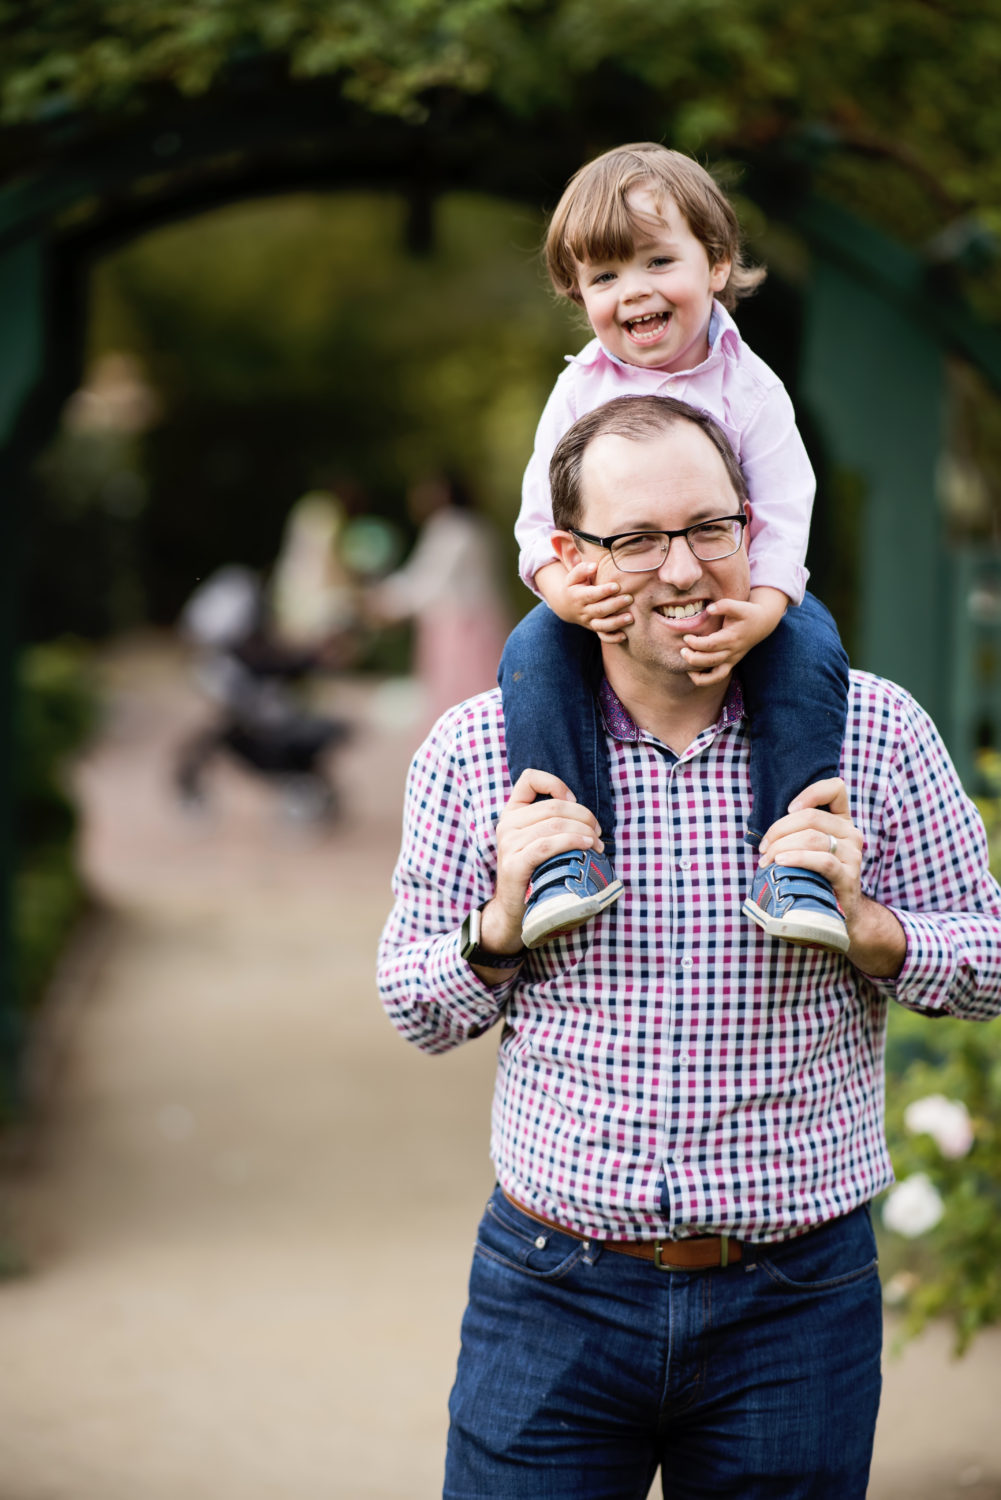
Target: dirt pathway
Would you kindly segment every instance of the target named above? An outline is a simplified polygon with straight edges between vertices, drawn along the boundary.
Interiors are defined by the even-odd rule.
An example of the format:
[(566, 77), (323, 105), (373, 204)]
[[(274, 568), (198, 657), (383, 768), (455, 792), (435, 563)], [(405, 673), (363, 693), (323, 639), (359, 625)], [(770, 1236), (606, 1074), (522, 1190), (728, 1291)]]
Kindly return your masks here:
[[(0, 1287), (0, 1500), (433, 1500), (439, 1493), (447, 1402), (475, 1222), (491, 1182), (486, 1148), (493, 1053), (490, 1041), (432, 1061), (404, 1047), (380, 1015), (371, 964), (387, 903), (409, 736), (386, 728), (386, 695), (360, 683), (338, 684), (335, 703), (360, 729), (338, 763), (349, 816), (328, 838), (280, 821), (258, 785), (234, 771), (216, 776), (209, 816), (185, 818), (165, 794), (171, 750), (203, 713), (171, 654), (145, 643), (109, 663), (114, 706), (104, 737), (78, 773), (86, 813), (85, 870), (103, 907), (54, 994), (41, 1064), (47, 1104), (19, 1159), (2, 1167), (0, 1227), (25, 1250), (30, 1273)], [(871, 1500), (997, 1500), (1001, 1495), (1001, 1436), (994, 1410), (1001, 1366), (1001, 1338), (983, 1339), (962, 1365), (949, 1364), (939, 1333), (890, 1361)]]

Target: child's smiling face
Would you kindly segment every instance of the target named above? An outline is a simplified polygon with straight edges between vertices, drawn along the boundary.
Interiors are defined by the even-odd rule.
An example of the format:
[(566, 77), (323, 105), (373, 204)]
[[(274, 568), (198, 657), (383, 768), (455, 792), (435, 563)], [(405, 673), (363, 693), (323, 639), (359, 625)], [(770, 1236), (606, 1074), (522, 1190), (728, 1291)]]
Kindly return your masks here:
[(606, 350), (628, 364), (671, 372), (694, 368), (708, 356), (708, 329), (714, 295), (724, 287), (730, 272), (729, 260), (711, 266), (706, 250), (671, 197), (656, 200), (649, 189), (641, 185), (630, 190), (626, 200), (637, 227), (633, 252), (628, 258), (576, 262), (579, 291), (590, 325)]

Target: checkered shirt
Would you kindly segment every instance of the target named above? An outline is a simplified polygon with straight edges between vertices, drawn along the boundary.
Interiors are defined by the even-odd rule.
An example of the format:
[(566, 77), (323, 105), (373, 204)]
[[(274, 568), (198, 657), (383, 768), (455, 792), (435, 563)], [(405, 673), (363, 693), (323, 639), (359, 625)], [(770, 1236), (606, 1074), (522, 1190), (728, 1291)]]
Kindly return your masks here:
[(989, 872), (983, 827), (928, 716), (902, 688), (868, 674), (853, 673), (843, 769), (856, 825), (864, 833), (863, 890), (897, 914), (906, 934), (907, 957), (896, 981), (870, 980), (841, 957), (772, 940), (740, 914), (757, 858), (743, 839), (749, 805), (749, 743), (736, 681), (718, 719), (679, 756), (637, 727), (606, 684), (602, 694), (616, 812), (616, 870), (626, 888), (620, 900), (591, 923), (530, 953), (521, 970), (495, 989), (484, 984), (459, 954), (461, 919), (494, 893), (497, 821), (510, 792), (500, 695), (493, 690), (445, 713), (413, 759), (407, 785), (402, 848), (393, 878), (395, 904), (380, 941), (378, 984), (388, 1016), (401, 1035), (428, 1053), (441, 1053), (501, 1024), (491, 1152), (501, 1187), (532, 1209), (585, 1235), (645, 1238), (727, 1233), (749, 1241), (784, 1238), (865, 1203), (893, 1180), (883, 1130), (884, 1036), (888, 1004), (985, 1021), (1001, 1013), (1001, 891)]

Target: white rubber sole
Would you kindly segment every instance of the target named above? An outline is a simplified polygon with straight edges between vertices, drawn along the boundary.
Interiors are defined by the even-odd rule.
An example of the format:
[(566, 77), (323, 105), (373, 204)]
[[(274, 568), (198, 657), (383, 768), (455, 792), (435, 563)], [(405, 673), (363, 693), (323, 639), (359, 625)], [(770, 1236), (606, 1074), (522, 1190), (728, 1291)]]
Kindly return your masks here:
[(576, 897), (571, 892), (551, 897), (526, 913), (522, 928), (522, 940), (527, 949), (538, 947), (556, 935), (573, 930), (585, 924), (616, 901), (624, 889), (623, 881), (617, 879), (601, 892), (589, 898)]
[(767, 935), (796, 945), (822, 949), (839, 953), (846, 953), (851, 943), (846, 928), (840, 919), (814, 911), (798, 913), (793, 918), (779, 918), (769, 914), (749, 898), (743, 903), (742, 912), (760, 927)]

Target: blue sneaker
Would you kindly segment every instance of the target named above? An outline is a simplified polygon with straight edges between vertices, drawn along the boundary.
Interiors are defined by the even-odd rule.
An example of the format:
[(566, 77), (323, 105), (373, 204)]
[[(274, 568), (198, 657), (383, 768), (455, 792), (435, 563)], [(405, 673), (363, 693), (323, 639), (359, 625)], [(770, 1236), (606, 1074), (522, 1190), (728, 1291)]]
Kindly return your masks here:
[(751, 894), (743, 903), (743, 913), (761, 927), (768, 935), (794, 944), (845, 953), (851, 945), (844, 918), (831, 884), (817, 873), (801, 868), (773, 864), (759, 867), (754, 877)]
[(526, 947), (535, 948), (551, 938), (582, 925), (617, 900), (625, 886), (615, 875), (610, 860), (602, 854), (585, 850), (571, 850), (548, 859), (535, 869), (526, 893), (526, 907), (522, 929), (522, 940)]

